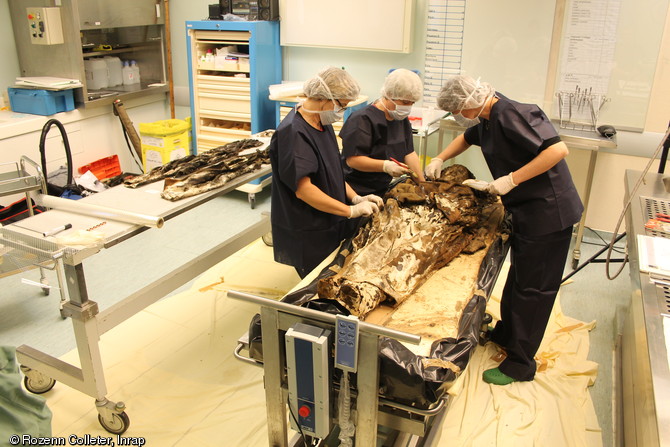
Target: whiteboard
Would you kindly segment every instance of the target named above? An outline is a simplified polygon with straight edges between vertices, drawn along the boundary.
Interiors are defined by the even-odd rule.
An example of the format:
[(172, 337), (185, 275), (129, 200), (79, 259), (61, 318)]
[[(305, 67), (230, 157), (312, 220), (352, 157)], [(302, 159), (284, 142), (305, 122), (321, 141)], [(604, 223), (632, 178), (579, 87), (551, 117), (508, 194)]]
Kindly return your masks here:
[(543, 102), (552, 35), (555, 4), (551, 1), (524, 0), (504, 1), (481, 0), (466, 2), (465, 25), (462, 62), (463, 66), (462, 73), (492, 84), (494, 88), (510, 98), (519, 102), (539, 104)]
[(409, 53), (411, 49), (411, 28), (413, 21), (413, 0), (280, 0), (280, 42), (282, 46), (322, 47)]
[[(508, 1), (480, 0), (466, 2), (465, 27), (463, 44), (462, 73), (475, 77), (480, 77), (502, 93), (517, 101), (538, 104), (551, 116), (556, 116), (557, 104), (553, 104), (551, 109), (545, 105), (545, 87), (556, 90), (552, 81), (559, 73), (549, 73), (550, 58), (557, 56), (551, 54), (552, 38), (560, 38), (551, 34), (557, 1), (569, 3), (576, 0), (539, 1), (535, 0), (512, 0)], [(622, 130), (640, 130), (644, 128), (668, 10), (670, 0), (622, 0), (616, 35), (616, 45), (610, 83), (607, 95), (612, 100), (604, 106), (599, 118), (599, 124), (610, 124)], [(570, 19), (566, 14), (565, 21)]]

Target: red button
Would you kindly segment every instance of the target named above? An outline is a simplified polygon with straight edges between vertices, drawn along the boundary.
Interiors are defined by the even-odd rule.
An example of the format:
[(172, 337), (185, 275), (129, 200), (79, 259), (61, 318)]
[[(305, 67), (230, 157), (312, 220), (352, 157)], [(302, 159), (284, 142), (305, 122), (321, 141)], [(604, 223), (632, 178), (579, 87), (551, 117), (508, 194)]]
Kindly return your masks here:
[(298, 412), (301, 417), (306, 418), (310, 415), (311, 412), (309, 407), (307, 406), (303, 406), (301, 407), (300, 407)]
[(30, 20), (34, 19), (34, 15), (30, 14), (28, 14), (28, 19)]

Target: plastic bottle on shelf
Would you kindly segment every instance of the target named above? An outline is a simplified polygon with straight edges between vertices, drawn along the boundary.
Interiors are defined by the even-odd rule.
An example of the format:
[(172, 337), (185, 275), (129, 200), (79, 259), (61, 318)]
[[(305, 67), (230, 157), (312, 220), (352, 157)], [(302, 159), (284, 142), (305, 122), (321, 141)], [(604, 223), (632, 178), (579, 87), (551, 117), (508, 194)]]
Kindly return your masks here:
[(91, 90), (97, 90), (109, 87), (109, 76), (107, 64), (102, 58), (93, 58), (84, 60), (87, 88)]
[(140, 73), (140, 69), (136, 61), (132, 60), (130, 64), (131, 68), (133, 72), (133, 83), (135, 84), (139, 84), (141, 80)]
[(133, 70), (130, 65), (129, 61), (124, 61), (123, 64), (122, 72), (123, 78), (123, 85), (130, 85), (134, 84), (134, 74)]
[(107, 56), (103, 58), (106, 62), (109, 75), (109, 87), (120, 85), (123, 83), (123, 77), (122, 68), (123, 66), (121, 60), (117, 57), (111, 56)]

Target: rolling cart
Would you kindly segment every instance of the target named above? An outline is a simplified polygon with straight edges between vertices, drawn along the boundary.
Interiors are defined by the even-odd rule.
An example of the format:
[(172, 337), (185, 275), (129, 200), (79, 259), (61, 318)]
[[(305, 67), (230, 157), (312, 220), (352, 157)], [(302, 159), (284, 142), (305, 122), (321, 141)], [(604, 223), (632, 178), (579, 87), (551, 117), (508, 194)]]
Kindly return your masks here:
[[(28, 157), (21, 156), (20, 161), (0, 164), (0, 197), (16, 194), (25, 193), (28, 212), (30, 216), (34, 216), (34, 206), (30, 197), (30, 192), (35, 191), (46, 193), (47, 189), (45, 177), (40, 166)], [(7, 259), (11, 262), (0, 262), (0, 276), (10, 275), (34, 266), (38, 267), (40, 271), (40, 281), (44, 295), (49, 295), (50, 289), (44, 270), (55, 270), (58, 277), (61, 300), (61, 310), (65, 300), (65, 293), (62, 287), (62, 271), (57, 260), (46, 260), (18, 254), (9, 247), (0, 246), (0, 255), (2, 259)], [(27, 169), (28, 165), (34, 170), (34, 174), (30, 174)]]

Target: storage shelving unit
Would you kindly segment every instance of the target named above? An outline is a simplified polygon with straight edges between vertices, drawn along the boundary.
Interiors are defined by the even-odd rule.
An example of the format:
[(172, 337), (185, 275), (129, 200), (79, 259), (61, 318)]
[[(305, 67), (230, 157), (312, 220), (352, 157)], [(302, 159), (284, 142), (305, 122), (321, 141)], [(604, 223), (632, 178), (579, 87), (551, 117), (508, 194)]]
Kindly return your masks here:
[[(35, 0), (28, 3), (22, 0), (9, 0), (9, 11), (12, 22), (22, 76), (43, 76), (79, 79), (84, 87), (75, 90), (75, 101), (86, 106), (98, 106), (111, 104), (116, 99), (124, 100), (141, 96), (167, 92), (167, 48), (165, 24), (165, 5), (163, 0), (116, 0), (112, 2), (105, 0), (61, 0), (57, 5), (62, 22), (63, 44), (37, 45), (30, 42), (31, 23), (26, 17), (26, 7), (52, 7), (51, 0)], [(141, 84), (122, 85), (96, 90), (88, 88), (84, 60), (105, 56), (116, 56), (123, 60), (135, 60), (140, 68)]]
[[(194, 153), (214, 148), (233, 141), (245, 138), (262, 131), (277, 128), (278, 114), (274, 104), (269, 98), (269, 85), (281, 83), (282, 72), (278, 22), (262, 21), (231, 22), (227, 21), (187, 21), (186, 26), (193, 148)], [(231, 46), (235, 52), (249, 55), (236, 61), (220, 57), (215, 60), (202, 60), (202, 56), (207, 54), (208, 50), (215, 56), (216, 50)]]

